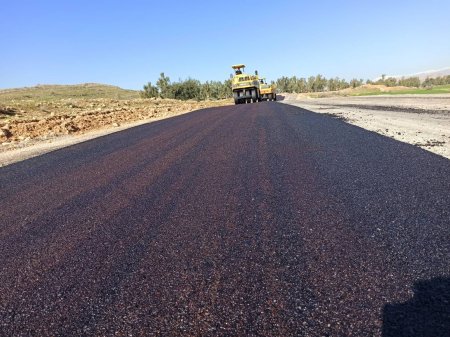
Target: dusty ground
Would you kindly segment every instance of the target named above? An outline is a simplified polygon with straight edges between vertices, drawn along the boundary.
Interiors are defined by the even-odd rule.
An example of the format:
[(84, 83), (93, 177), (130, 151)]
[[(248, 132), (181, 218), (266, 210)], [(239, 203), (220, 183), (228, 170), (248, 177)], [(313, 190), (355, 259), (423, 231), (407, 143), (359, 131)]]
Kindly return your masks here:
[(319, 113), (328, 114), (368, 130), (373, 131), (400, 141), (415, 145), (432, 152), (450, 159), (450, 95), (392, 95), (353, 97), (334, 97), (312, 98), (303, 95), (283, 94), (285, 103), (291, 104)]
[(0, 166), (28, 158), (59, 148), (139, 124), (177, 115), (206, 107), (227, 105), (232, 103), (226, 100), (201, 102), (191, 101), (182, 102), (177, 100), (159, 99), (132, 99), (126, 100), (98, 98), (94, 99), (69, 99), (44, 101), (33, 99), (13, 99), (0, 101)]

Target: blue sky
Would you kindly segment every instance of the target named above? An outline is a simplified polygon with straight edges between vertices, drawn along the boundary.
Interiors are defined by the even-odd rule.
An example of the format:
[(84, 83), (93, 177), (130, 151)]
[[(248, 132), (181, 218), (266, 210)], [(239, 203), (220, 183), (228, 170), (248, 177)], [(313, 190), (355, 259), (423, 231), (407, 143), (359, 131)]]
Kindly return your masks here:
[(360, 78), (374, 78), (382, 74), (409, 74), (426, 70), (450, 67), (450, 0), (370, 1), (295, 1), (281, 0), (199, 1), (75, 0), (43, 1), (0, 0), (0, 88), (20, 87), (41, 84), (69, 84), (93, 82), (110, 84), (132, 89), (139, 89), (148, 81), (155, 82), (161, 71), (174, 80), (190, 77), (202, 80), (223, 80), (229, 77), (232, 63), (245, 63), (250, 71), (256, 69), (271, 81), (284, 75), (303, 77), (320, 74), (327, 77)]

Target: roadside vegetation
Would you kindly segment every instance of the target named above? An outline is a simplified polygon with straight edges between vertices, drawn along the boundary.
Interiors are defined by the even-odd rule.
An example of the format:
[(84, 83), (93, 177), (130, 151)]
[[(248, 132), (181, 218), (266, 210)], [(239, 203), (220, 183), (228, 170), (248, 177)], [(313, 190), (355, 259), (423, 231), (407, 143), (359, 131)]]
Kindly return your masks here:
[[(362, 95), (391, 94), (424, 94), (449, 93), (450, 76), (439, 77), (435, 78), (428, 78), (421, 82), (418, 77), (411, 77), (398, 79), (382, 75), (380, 79), (376, 81), (357, 79), (353, 79), (349, 82), (343, 79), (337, 77), (328, 79), (320, 75), (307, 78), (287, 77), (280, 77), (275, 83), (279, 92), (292, 93), (315, 93), (339, 91), (349, 89), (354, 90), (347, 90), (346, 94)], [(380, 86), (388, 87), (388, 90), (381, 90)], [(395, 88), (395, 90), (389, 90), (389, 88)]]
[(356, 89), (361, 89), (349, 94), (352, 96), (358, 96), (381, 95), (394, 95), (417, 94), (450, 94), (450, 85), (436, 85), (438, 86), (426, 87), (411, 88), (395, 87), (388, 87), (382, 90), (376, 86), (366, 86)]
[(231, 88), (231, 80), (222, 81), (208, 81), (204, 83), (194, 79), (189, 78), (186, 80), (181, 80), (177, 82), (171, 82), (170, 78), (163, 73), (161, 73), (159, 78), (154, 86), (151, 82), (144, 85), (141, 95), (142, 98), (162, 98), (182, 100), (215, 100), (224, 99), (232, 97)]

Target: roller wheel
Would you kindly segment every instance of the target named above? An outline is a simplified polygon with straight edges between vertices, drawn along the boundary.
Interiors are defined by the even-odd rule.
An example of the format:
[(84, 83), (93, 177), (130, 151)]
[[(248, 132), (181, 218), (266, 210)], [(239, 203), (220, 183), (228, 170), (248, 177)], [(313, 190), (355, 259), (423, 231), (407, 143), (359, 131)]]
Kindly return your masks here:
[(251, 95), (252, 99), (251, 97), (251, 102), (254, 103), (257, 101), (257, 94), (256, 90), (251, 90)]
[(239, 101), (239, 96), (237, 92), (233, 92), (234, 103), (237, 104), (241, 103)]

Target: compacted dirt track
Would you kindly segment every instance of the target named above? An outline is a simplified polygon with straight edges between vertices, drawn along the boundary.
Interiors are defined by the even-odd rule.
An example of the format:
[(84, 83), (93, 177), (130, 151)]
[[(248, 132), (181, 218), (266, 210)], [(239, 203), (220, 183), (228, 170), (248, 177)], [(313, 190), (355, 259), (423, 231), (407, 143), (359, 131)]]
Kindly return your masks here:
[(413, 336), (447, 336), (449, 331), (450, 275), (450, 161), (420, 149), (296, 107), (268, 102), (208, 109), (138, 127), (70, 147), (0, 169), (0, 336), (137, 336)]

